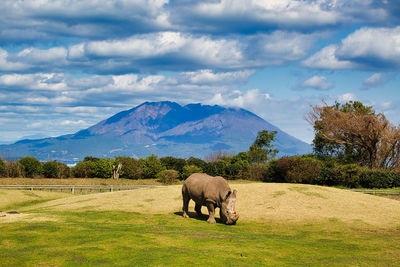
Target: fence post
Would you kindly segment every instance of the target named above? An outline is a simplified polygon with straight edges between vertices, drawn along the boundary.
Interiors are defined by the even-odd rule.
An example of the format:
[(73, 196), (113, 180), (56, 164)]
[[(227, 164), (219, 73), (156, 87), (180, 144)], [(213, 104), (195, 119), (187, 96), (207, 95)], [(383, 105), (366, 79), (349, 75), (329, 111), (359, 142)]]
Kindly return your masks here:
[(74, 186), (72, 186), (71, 189), (71, 193), (74, 194)]

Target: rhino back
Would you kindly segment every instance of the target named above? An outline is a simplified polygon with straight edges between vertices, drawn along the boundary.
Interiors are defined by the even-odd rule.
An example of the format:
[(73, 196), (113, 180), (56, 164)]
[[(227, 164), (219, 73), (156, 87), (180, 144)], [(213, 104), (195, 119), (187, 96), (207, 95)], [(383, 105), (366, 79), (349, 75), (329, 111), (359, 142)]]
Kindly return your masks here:
[(184, 185), (190, 196), (196, 203), (203, 205), (208, 201), (215, 203), (219, 208), (224, 198), (227, 194), (231, 190), (226, 180), (221, 177), (213, 177), (206, 174), (200, 174), (196, 173), (191, 175), (185, 180)]

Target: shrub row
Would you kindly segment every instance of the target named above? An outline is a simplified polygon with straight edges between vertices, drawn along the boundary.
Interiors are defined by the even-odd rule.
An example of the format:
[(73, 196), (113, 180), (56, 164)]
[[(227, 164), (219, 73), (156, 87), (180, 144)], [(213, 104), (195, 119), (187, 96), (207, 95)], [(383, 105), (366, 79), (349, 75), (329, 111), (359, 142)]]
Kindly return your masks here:
[(252, 165), (250, 169), (250, 178), (253, 171), (260, 173), (257, 180), (268, 182), (278, 182), (297, 183), (312, 184), (334, 186), (343, 186), (351, 188), (388, 188), (400, 186), (400, 172), (394, 171), (375, 169), (370, 169), (365, 167), (361, 167), (356, 164), (342, 164), (338, 162), (333, 158), (322, 160), (312, 156), (296, 156), (292, 157), (284, 157), (261, 165)]
[(224, 156), (213, 162), (206, 162), (200, 159), (192, 157), (186, 160), (172, 157), (159, 158), (154, 155), (144, 158), (136, 159), (128, 157), (118, 157), (114, 159), (88, 157), (71, 168), (62, 163), (54, 161), (43, 163), (32, 157), (25, 157), (16, 162), (0, 160), (0, 177), (37, 177), (60, 178), (74, 177), (81, 178), (111, 178), (114, 170), (118, 164), (122, 166), (119, 177), (130, 179), (140, 179), (157, 178), (164, 183), (173, 183), (178, 179), (184, 180), (193, 173), (203, 172), (213, 176), (222, 176), (228, 179), (247, 179), (256, 181), (271, 182), (301, 183), (334, 186), (343, 186), (353, 188), (361, 187), (368, 188), (381, 188), (400, 187), (400, 172), (384, 170), (370, 169), (353, 164), (344, 164), (333, 158), (318, 158), (312, 155), (285, 157), (265, 163), (258, 163), (250, 164), (246, 153), (240, 153), (234, 156)]

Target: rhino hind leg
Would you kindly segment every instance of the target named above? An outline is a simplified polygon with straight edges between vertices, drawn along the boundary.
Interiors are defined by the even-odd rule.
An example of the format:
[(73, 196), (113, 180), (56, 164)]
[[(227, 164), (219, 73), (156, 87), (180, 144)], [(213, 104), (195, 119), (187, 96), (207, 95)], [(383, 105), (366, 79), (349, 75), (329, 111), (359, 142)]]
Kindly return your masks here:
[(188, 207), (190, 199), (190, 198), (185, 189), (185, 187), (182, 191), (183, 203), (183, 209), (182, 207), (183, 213), (183, 217), (185, 218), (189, 218), (188, 211)]
[(212, 223), (216, 223), (215, 216), (215, 208), (214, 203), (208, 202), (206, 203), (209, 214), (209, 217), (207, 221), (207, 222)]
[(203, 215), (201, 211), (202, 205), (200, 205), (196, 203), (195, 206), (195, 210), (198, 216), (198, 217), (202, 217)]

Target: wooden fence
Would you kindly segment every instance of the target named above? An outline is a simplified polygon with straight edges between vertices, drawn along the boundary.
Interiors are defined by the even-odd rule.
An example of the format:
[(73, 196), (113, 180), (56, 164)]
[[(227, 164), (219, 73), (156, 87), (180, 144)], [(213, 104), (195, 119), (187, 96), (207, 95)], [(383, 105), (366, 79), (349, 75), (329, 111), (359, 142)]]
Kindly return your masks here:
[(86, 194), (104, 192), (109, 192), (125, 190), (131, 190), (143, 188), (147, 188), (158, 187), (153, 185), (124, 185), (126, 186), (120, 185), (0, 185), (0, 189), (24, 190), (32, 190), (30, 191), (39, 190), (48, 191), (63, 192), (67, 192), (73, 194)]
[[(66, 192), (74, 194), (86, 194), (104, 192), (109, 192), (125, 190), (131, 190), (143, 188), (161, 187), (154, 185), (0, 185), (0, 189), (26, 190), (41, 190), (45, 191)], [(400, 195), (400, 190), (384, 190), (362, 189), (350, 189), (351, 191), (364, 193), (376, 195)]]

